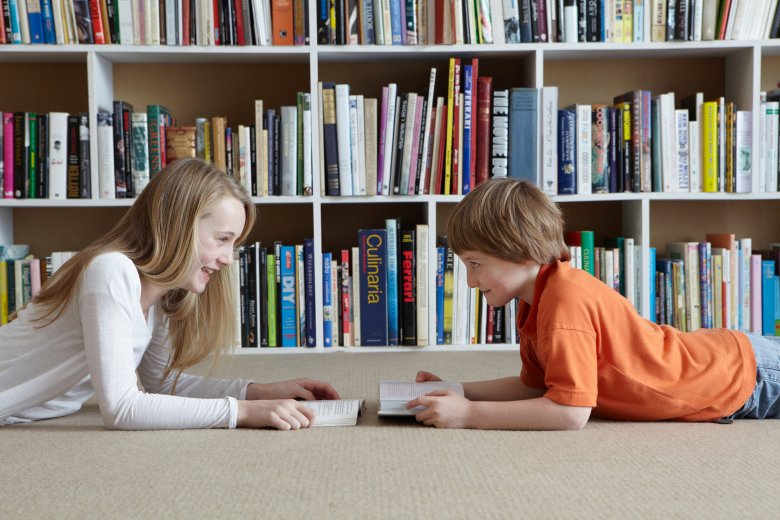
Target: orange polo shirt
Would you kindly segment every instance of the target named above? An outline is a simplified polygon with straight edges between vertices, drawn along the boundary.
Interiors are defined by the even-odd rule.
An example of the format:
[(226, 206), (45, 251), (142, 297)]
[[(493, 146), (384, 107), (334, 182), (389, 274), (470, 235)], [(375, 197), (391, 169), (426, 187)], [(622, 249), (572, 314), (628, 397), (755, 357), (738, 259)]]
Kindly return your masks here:
[(703, 329), (687, 334), (668, 326), (660, 326), (641, 317), (627, 299), (588, 273), (570, 267), (569, 262), (558, 262), (542, 266), (537, 276), (532, 306), (522, 301), (517, 316), (522, 364), (521, 379), (528, 386), (547, 390), (545, 396), (558, 404), (593, 407), (592, 416), (608, 419), (710, 421), (732, 414), (744, 405), (754, 389), (756, 378), (756, 362), (749, 339), (740, 332), (723, 329)]

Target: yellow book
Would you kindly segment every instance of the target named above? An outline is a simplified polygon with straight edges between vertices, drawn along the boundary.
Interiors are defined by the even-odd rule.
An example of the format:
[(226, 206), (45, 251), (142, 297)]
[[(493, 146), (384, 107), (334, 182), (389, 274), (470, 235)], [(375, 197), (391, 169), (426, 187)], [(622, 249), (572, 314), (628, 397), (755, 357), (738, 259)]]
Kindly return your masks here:
[(8, 297), (7, 274), (7, 264), (5, 260), (1, 260), (0, 263), (0, 325), (8, 324)]
[(455, 97), (455, 77), (459, 68), (459, 59), (455, 58), (450, 58), (448, 85), (447, 116), (447, 120), (445, 148), (444, 181), (443, 180), (442, 194), (447, 195), (451, 194), (450, 187), (451, 180), (452, 150)]
[(702, 106), (702, 156), (703, 192), (718, 192), (718, 133), (718, 103), (713, 101), (709, 102), (704, 102)]

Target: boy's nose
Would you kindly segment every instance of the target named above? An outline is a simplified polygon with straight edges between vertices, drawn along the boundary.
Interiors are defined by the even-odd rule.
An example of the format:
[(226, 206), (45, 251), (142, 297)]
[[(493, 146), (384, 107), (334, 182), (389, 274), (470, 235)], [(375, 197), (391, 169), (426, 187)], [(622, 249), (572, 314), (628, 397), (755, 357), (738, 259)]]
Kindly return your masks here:
[(475, 275), (474, 277), (471, 273), (467, 273), (467, 284), (469, 288), (474, 288), (478, 287), (478, 284)]

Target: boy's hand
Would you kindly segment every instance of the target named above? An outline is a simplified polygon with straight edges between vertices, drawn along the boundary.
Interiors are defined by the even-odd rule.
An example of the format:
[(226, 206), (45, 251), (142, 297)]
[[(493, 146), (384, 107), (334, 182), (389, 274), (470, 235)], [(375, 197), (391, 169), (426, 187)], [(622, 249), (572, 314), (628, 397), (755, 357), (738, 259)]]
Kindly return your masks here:
[(425, 395), (408, 402), (405, 407), (409, 409), (419, 406), (427, 407), (415, 415), (417, 421), (429, 426), (440, 428), (471, 428), (470, 420), (472, 403), (467, 399), (451, 391), (440, 390)]
[(429, 372), (423, 371), (418, 371), (415, 382), (439, 381), (443, 381), (441, 378)]
[(320, 400), (336, 400), (340, 398), (338, 392), (329, 384), (321, 381), (304, 378), (265, 384), (252, 383), (247, 387), (246, 398), (248, 400), (287, 399)]
[(237, 427), (248, 428), (263, 428), (268, 427), (284, 431), (310, 427), (315, 417), (315, 412), (303, 403), (290, 399), (282, 400), (268, 400), (238, 401), (238, 408)]

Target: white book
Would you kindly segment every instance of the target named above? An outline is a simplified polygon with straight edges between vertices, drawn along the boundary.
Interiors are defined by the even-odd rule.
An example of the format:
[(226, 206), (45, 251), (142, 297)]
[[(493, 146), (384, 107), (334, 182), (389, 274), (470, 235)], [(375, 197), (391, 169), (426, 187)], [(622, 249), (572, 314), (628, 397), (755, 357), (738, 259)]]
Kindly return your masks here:
[(320, 195), (325, 196), (327, 192), (326, 188), (325, 171), (324, 132), (323, 90), (323, 84), (320, 80), (318, 83), (318, 94), (317, 98), (318, 102), (318, 113), (317, 113), (319, 136), (318, 134), (319, 162), (319, 179)]
[(244, 170), (241, 174), (242, 181), (248, 193), (252, 195), (253, 191), (251, 155), (251, 130), (248, 125), (244, 125), (241, 131), (240, 140), (244, 146), (240, 146), (240, 160), (242, 165), (243, 163)]
[(68, 113), (60, 112), (50, 112), (49, 117), (48, 164), (49, 168), (49, 199), (67, 199), (67, 123)]
[(665, 192), (675, 192), (679, 191), (679, 179), (677, 161), (677, 134), (675, 130), (675, 107), (674, 93), (668, 93), (659, 95), (660, 107), (662, 149), (662, 180)]
[(689, 165), (690, 187), (690, 192), (701, 192), (701, 175), (702, 177), (701, 166), (700, 137), (699, 133), (700, 127), (698, 121), (689, 121), (688, 141), (689, 147)]
[(26, 2), (26, 0), (17, 0), (18, 23), (19, 25), (21, 36), (21, 40), (23, 44), (30, 44), (31, 42), (29, 30), (28, 12)]
[(614, 289), (615, 285), (614, 272), (615, 272), (614, 263), (616, 259), (613, 250), (609, 248), (605, 248), (605, 253), (603, 265), (604, 273), (604, 281), (608, 287)]
[(576, 166), (577, 182), (577, 190), (578, 194), (592, 194), (592, 178), (591, 174), (592, 164), (591, 104), (577, 104), (576, 109), (577, 141), (577, 162)]
[(166, 46), (173, 46), (178, 44), (177, 35), (177, 7), (179, 2), (175, 0), (165, 0), (165, 12)]
[(349, 111), (349, 155), (350, 161), (349, 166), (351, 179), (352, 195), (360, 195), (360, 177), (363, 176), (363, 171), (360, 170), (359, 161), (358, 122), (357, 95), (348, 95)]
[(281, 106), (281, 130), (280, 157), (281, 195), (292, 196), (297, 194), (297, 107), (293, 106)]
[(766, 104), (766, 119), (765, 162), (765, 181), (762, 191), (771, 192), (777, 192), (778, 150), (778, 141), (777, 137), (780, 132), (780, 102), (774, 101), (768, 101)]
[(428, 249), (429, 233), (429, 228), (427, 224), (417, 224), (415, 229), (416, 241), (416, 260), (415, 264), (416, 292), (416, 329), (417, 345), (426, 347), (429, 343), (428, 338), (429, 328), (428, 324), (429, 302), (428, 298), (429, 294), (429, 282), (428, 277), (429, 253)]
[(160, 24), (159, 1), (155, 0), (150, 0), (148, 4), (149, 6), (148, 15), (150, 18), (148, 27), (149, 39), (146, 41), (152, 45), (160, 45)]
[(116, 184), (114, 166), (113, 123), (112, 114), (108, 112), (98, 112), (97, 117), (98, 161), (99, 191), (99, 195), (101, 199), (112, 199), (116, 198)]
[(256, 159), (256, 167), (255, 171), (257, 191), (257, 196), (267, 196), (267, 176), (262, 174), (263, 166), (266, 162), (265, 141), (263, 138), (263, 100), (255, 100), (255, 127), (256, 133), (255, 137)]
[(61, 0), (51, 0), (52, 10), (52, 14), (55, 32), (56, 44), (60, 45), (66, 43), (65, 36), (65, 30), (63, 24), (63, 12)]
[(737, 14), (737, 12), (740, 8), (740, 0), (732, 0), (731, 6), (728, 17), (725, 38), (726, 40), (737, 39), (738, 34), (738, 30), (735, 32), (735, 25)]
[(335, 89), (336, 121), (338, 156), (339, 184), (341, 196), (348, 196), (353, 195), (351, 155), (349, 94), (349, 84), (336, 84)]
[[(520, 18), (519, 13), (518, 0), (502, 0), (503, 26), (506, 43), (520, 43), (519, 22)], [(576, 41), (576, 23), (575, 25), (575, 43)], [(577, 17), (575, 12), (574, 18), (576, 22)]]
[(120, 45), (132, 45), (134, 42), (134, 26), (133, 22), (134, 18), (132, 4), (131, 0), (117, 0), (118, 4), (119, 27)]
[(689, 143), (688, 136), (689, 130), (688, 113), (688, 109), (677, 109), (674, 114), (675, 116), (677, 171), (678, 184), (677, 191), (686, 192), (690, 192), (689, 151)]
[(424, 175), (427, 165), (428, 149), (431, 145), (429, 136), (430, 132), (431, 118), (431, 114), (433, 109), (434, 93), (437, 68), (431, 68), (427, 93), (427, 107), (425, 113), (424, 128), (422, 146), (422, 163), (418, 167), (420, 174), (417, 179), (416, 194), (424, 194)]
[(365, 100), (363, 95), (357, 95), (357, 116), (356, 120), (357, 128), (357, 154), (358, 174), (357, 176), (359, 184), (357, 194), (365, 196), (367, 193), (367, 181), (366, 152), (366, 139), (365, 116)]
[(377, 128), (378, 100), (375, 98), (366, 98), (364, 101), (364, 134), (365, 158), (364, 162), (365, 166), (365, 194), (369, 196), (373, 196), (377, 194), (377, 155), (378, 139)]
[(312, 130), (311, 93), (304, 93), (303, 96), (303, 178), (303, 194), (310, 197), (313, 193), (313, 167), (312, 144), (311, 136)]
[(542, 174), (542, 190), (549, 195), (558, 195), (558, 156), (557, 152), (558, 136), (558, 87), (541, 87), (541, 115), (540, 119), (541, 131), (540, 135)]
[(407, 402), (435, 391), (450, 391), (461, 396), (465, 396), (462, 384), (457, 382), (432, 381), (426, 382), (415, 382), (380, 380), (379, 385), (379, 400), (380, 404), (378, 414), (380, 416), (412, 416), (426, 408), (420, 406), (410, 409), (405, 408)]
[(689, 4), (689, 9), (693, 8), (693, 41), (702, 41), (703, 11), (703, 0), (693, 0), (693, 5)]
[[(751, 332), (756, 332), (760, 333), (762, 331), (751, 331), (751, 257), (753, 253), (752, 246), (752, 238), (739, 238), (738, 242), (741, 253), (742, 264), (738, 266), (739, 272), (738, 307), (741, 314), (741, 330), (746, 333)], [(759, 297), (758, 302), (762, 301)]]
[(752, 131), (752, 111), (737, 111), (736, 118), (735, 166), (736, 170), (736, 193), (748, 193), (753, 191)]
[(464, 36), (463, 7), (463, 0), (451, 0), (450, 4), (453, 8), (454, 16), (453, 24), (454, 28), (454, 44), (465, 44)]
[(490, 5), (490, 18), (493, 41), (494, 44), (502, 44), (506, 43), (504, 28), (503, 13), (503, 0), (488, 0)]
[(365, 407), (363, 399), (343, 399), (341, 400), (332, 400), (302, 401), (302, 404), (315, 411), (315, 417), (311, 427), (317, 427), (342, 426), (355, 426), (359, 416), (361, 416)]
[(634, 238), (630, 237), (626, 237), (624, 240), (624, 273), (625, 279), (624, 283), (625, 289), (625, 296), (635, 308), (639, 311), (638, 305), (638, 301), (636, 297), (636, 283), (635, 262), (636, 258)]

